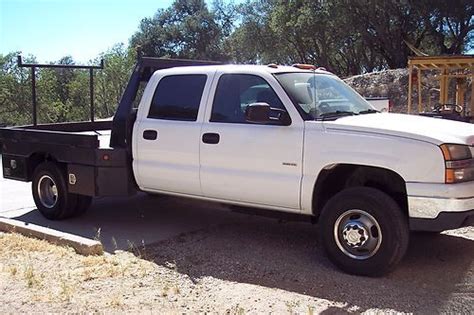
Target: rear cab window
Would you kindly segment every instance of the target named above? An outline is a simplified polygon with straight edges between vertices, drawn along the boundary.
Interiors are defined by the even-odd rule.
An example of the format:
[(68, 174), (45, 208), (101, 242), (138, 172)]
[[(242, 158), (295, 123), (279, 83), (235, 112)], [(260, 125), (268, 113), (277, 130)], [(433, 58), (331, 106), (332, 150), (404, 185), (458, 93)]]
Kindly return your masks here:
[(159, 82), (157, 87), (154, 93), (147, 118), (168, 120), (191, 121), (196, 121), (198, 115), (199, 107), (207, 79), (207, 75), (203, 74), (191, 74), (187, 75), (171, 75), (163, 77)]

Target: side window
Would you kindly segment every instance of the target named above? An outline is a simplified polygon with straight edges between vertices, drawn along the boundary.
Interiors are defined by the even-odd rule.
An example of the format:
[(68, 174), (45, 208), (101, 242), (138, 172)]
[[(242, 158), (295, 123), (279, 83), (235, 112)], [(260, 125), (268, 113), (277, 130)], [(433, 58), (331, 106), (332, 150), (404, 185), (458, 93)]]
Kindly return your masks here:
[(189, 121), (196, 121), (200, 104), (207, 76), (198, 74), (196, 75), (175, 75), (163, 77), (158, 84), (153, 97), (148, 116), (148, 118)]
[(267, 82), (262, 78), (256, 75), (240, 74), (224, 74), (219, 79), (214, 99), (210, 122), (216, 122), (239, 123), (246, 123), (245, 114), (246, 107), (251, 103), (260, 102), (268, 103), (271, 107), (285, 110), (284, 106), (276, 94)]

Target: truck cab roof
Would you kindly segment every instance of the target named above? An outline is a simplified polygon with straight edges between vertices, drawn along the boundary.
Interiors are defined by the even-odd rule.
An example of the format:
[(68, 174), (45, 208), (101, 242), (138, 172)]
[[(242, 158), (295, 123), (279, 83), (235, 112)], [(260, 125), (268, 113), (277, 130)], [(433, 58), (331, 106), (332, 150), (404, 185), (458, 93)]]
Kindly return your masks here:
[(164, 71), (176, 73), (194, 73), (198, 72), (205, 73), (213, 73), (217, 71), (234, 72), (241, 72), (258, 74), (259, 73), (268, 73), (275, 74), (279, 73), (300, 72), (304, 72), (321, 74), (334, 75), (327, 71), (320, 68), (314, 70), (302, 69), (294, 66), (270, 65), (252, 65), (230, 64), (226, 64), (224, 65), (215, 65), (193, 66), (182, 66), (164, 69), (156, 70), (160, 72)]

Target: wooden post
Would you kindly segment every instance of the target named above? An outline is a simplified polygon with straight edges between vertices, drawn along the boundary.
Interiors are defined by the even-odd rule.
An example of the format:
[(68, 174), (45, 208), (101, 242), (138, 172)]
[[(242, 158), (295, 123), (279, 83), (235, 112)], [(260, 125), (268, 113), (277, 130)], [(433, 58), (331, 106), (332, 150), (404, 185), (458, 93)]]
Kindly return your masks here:
[(422, 112), (422, 92), (421, 75), (421, 71), (419, 67), (417, 70), (417, 79), (418, 87), (417, 85), (418, 95), (418, 113)]
[(408, 114), (412, 113), (411, 112), (412, 99), (411, 101), (412, 93), (412, 72), (413, 68), (409, 59), (409, 65), (408, 69), (409, 73), (408, 82), (408, 93), (407, 97), (408, 105)]
[(467, 115), (466, 114), (467, 109), (468, 111), (467, 104), (465, 104), (465, 95), (467, 88), (467, 82), (466, 78), (461, 77), (457, 77), (459, 78), (456, 78), (456, 104), (463, 107), (464, 111), (463, 110), (463, 115)]
[(444, 95), (445, 91), (444, 87), (445, 87), (446, 74), (446, 70), (444, 67), (441, 73), (440, 84), (440, 85), (439, 103), (444, 105)]
[(474, 116), (474, 67), (472, 68), (471, 69), (471, 89), (470, 110), (470, 116)]
[(443, 84), (443, 98), (441, 103), (444, 104), (448, 103), (449, 95), (449, 83), (448, 70), (449, 69), (445, 68), (443, 70), (443, 79), (444, 77)]

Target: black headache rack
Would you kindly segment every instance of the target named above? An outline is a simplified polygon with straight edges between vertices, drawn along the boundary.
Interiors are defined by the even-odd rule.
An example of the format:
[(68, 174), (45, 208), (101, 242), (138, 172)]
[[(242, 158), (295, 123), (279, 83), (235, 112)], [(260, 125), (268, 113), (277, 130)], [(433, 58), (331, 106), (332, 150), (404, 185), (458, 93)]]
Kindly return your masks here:
[(141, 82), (148, 82), (155, 71), (162, 69), (187, 66), (196, 66), (215, 65), (222, 64), (219, 62), (198, 60), (178, 59), (172, 59), (148, 57), (141, 57), (134, 68), (126, 88), (123, 94), (113, 120), (112, 131), (110, 143), (110, 146), (114, 148), (127, 148), (130, 144), (131, 132), (135, 118), (133, 114), (133, 103), (137, 95)]
[(89, 70), (89, 82), (90, 104), (90, 121), (94, 123), (94, 70), (103, 69), (104, 67), (104, 60), (101, 60), (100, 65), (95, 66), (93, 65), (58, 64), (50, 64), (28, 63), (23, 63), (21, 55), (17, 56), (17, 63), (18, 67), (23, 67), (31, 69), (31, 80), (32, 90), (32, 114), (33, 126), (37, 126), (37, 109), (36, 86), (36, 69), (39, 68), (74, 69), (78, 69)]

